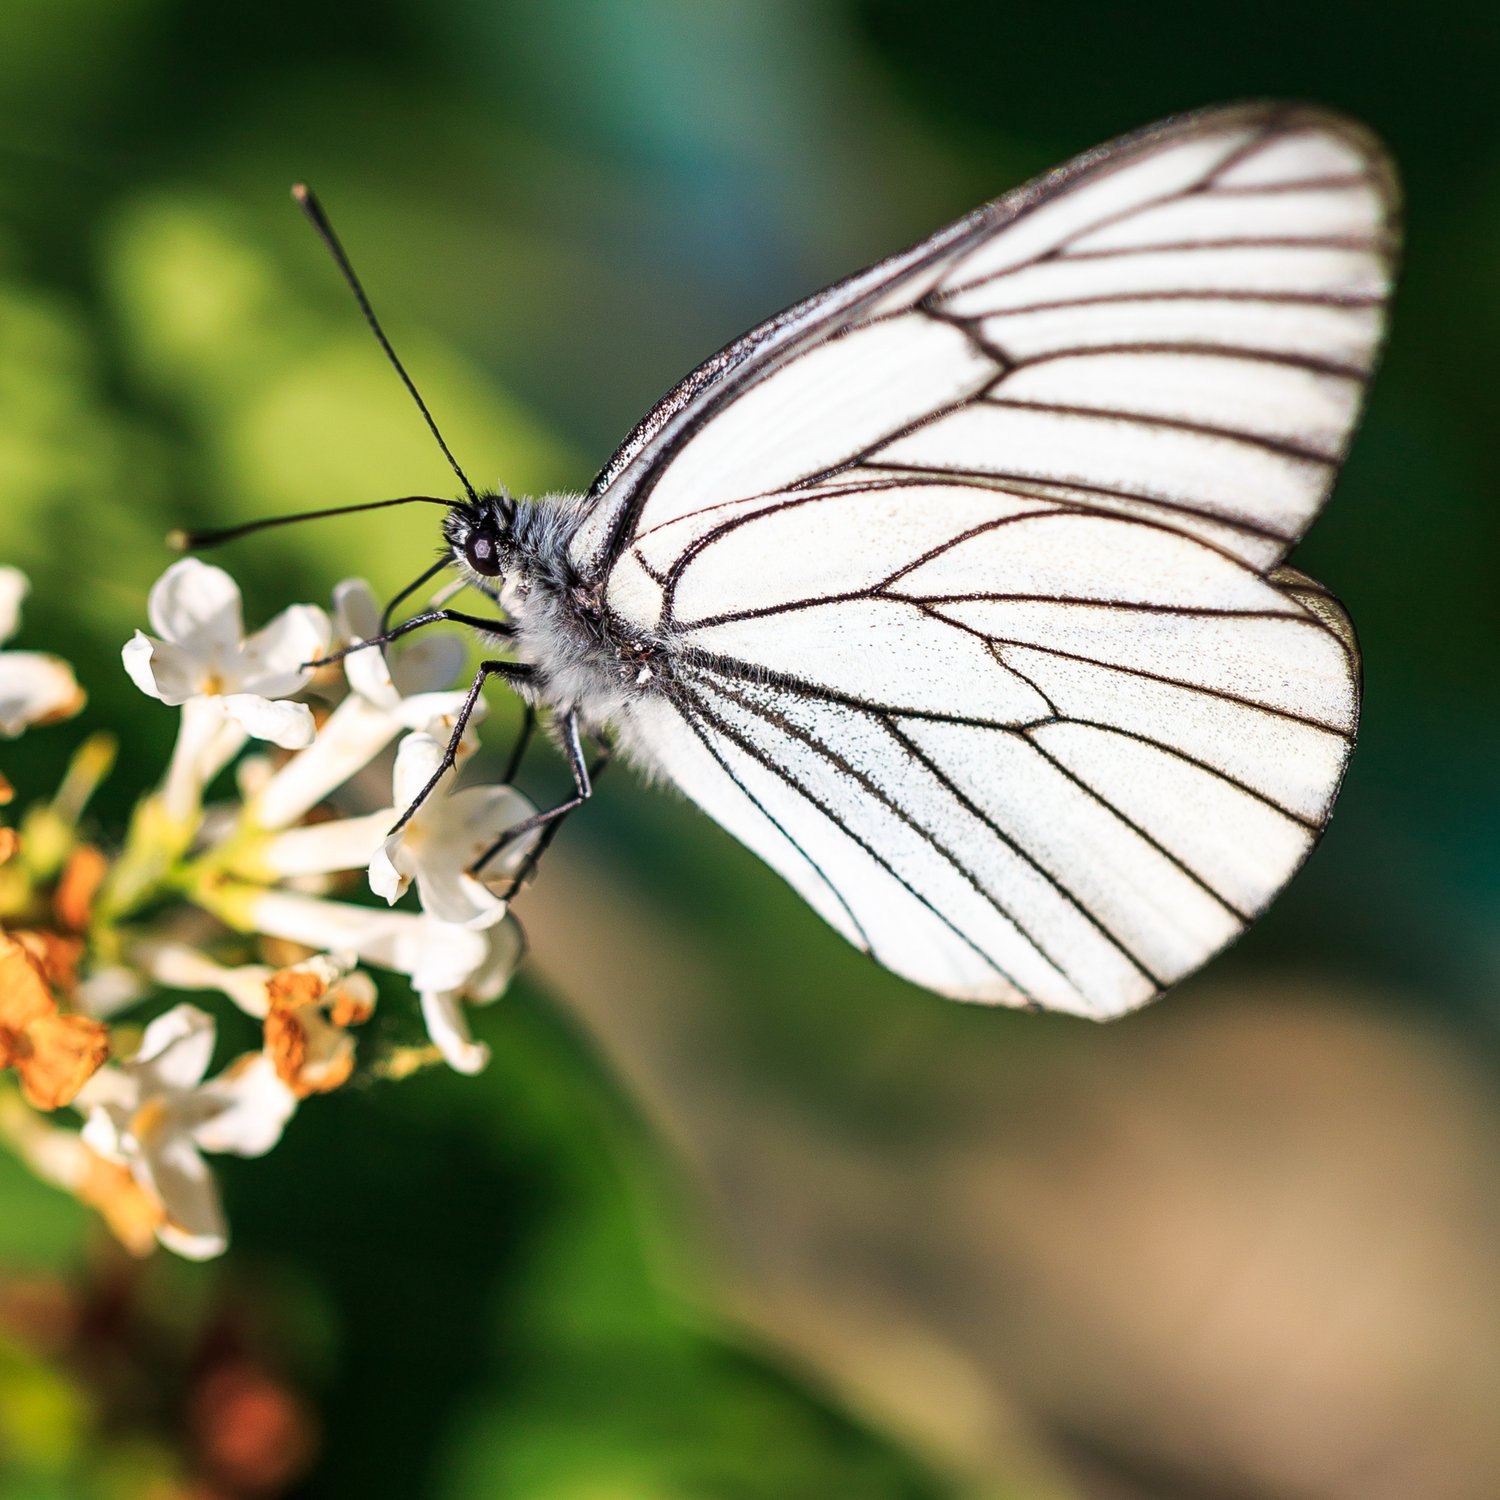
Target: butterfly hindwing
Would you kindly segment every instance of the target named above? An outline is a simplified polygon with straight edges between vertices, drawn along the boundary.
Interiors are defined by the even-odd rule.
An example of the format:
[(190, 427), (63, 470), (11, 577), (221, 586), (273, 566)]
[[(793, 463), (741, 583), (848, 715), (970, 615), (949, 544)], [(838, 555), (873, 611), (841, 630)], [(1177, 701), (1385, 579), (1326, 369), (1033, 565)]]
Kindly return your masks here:
[[(941, 550), (923, 548), (933, 486), (901, 488), (914, 516), (904, 560), (878, 581), (831, 576), (825, 589), (772, 606), (758, 601), (687, 624), (674, 690), (642, 706), (630, 729), (673, 780), (786, 875), (814, 905), (887, 966), (944, 993), (1104, 1015), (1144, 1002), (1231, 939), (1274, 895), (1323, 827), (1351, 745), (1357, 709), (1355, 655), (1327, 614), (1338, 607), (1320, 593), (1317, 610), (1238, 560), (1176, 530), (1105, 513), (1015, 504), (996, 492), (992, 521), (971, 524)], [(689, 597), (697, 570), (733, 576), (735, 537), (753, 554), (756, 530), (776, 527), (784, 511), (758, 510), (698, 551), (679, 579)], [(858, 492), (803, 502), (856, 520)]]

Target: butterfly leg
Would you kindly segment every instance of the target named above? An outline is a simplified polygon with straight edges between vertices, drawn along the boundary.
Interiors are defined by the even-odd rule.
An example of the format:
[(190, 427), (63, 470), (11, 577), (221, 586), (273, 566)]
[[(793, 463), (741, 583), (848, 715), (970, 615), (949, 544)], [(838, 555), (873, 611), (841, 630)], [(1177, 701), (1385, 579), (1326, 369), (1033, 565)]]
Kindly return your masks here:
[(381, 632), (389, 630), (396, 611), (402, 603), (435, 576), (442, 572), (449, 566), (450, 560), (446, 557), (441, 557), (402, 589), (383, 607), (380, 619)]
[(593, 780), (601, 773), (610, 758), (611, 746), (604, 740), (598, 741), (600, 753), (592, 767), (588, 765), (582, 749), (582, 734), (576, 713), (570, 711), (562, 720), (562, 743), (575, 783), (575, 796), (556, 806), (538, 813), (509, 828), (470, 866), (470, 873), (477, 876), (488, 862), (517, 839), (540, 828), (541, 834), (514, 877), (506, 894), (508, 900), (531, 874), (542, 854), (555, 837), (567, 815), (591, 797)]
[(500, 779), (502, 784), (509, 785), (514, 782), (533, 734), (537, 719), (536, 708), (530, 703), (525, 703), (523, 709), (523, 719), (507, 765)]
[(481, 663), (456, 719), (454, 728), (439, 766), (389, 831), (388, 837), (403, 828), (445, 775), (455, 764), (464, 733), (486, 681), (492, 676), (498, 676), (512, 684), (523, 682), (531, 677), (533, 669), (528, 664), (501, 660), (486, 660)]
[[(541, 858), (561, 828), (567, 812), (572, 810), (575, 803), (564, 809), (544, 827), (536, 843), (524, 859), (503, 896), (504, 900), (509, 901), (532, 875)], [(598, 742), (599, 752), (592, 764), (587, 769), (591, 782), (597, 780), (609, 763), (612, 755), (612, 746), (601, 738)]]
[(514, 626), (508, 621), (479, 617), (444, 608), (431, 610), (410, 618), (393, 628), (317, 659), (302, 664), (304, 668), (317, 668), (333, 664), (358, 651), (372, 647), (383, 646), (422, 626), (445, 621), (466, 625), (498, 638), (511, 639), (515, 633)]

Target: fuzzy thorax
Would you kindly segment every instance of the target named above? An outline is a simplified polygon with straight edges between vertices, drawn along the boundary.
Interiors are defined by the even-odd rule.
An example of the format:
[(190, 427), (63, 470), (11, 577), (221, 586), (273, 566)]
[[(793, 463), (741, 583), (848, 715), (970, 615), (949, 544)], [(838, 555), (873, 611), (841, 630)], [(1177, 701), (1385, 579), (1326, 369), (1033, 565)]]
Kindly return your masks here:
[(457, 504), (444, 521), (444, 534), (457, 566), (476, 588), (499, 601), (515, 631), (515, 656), (534, 670), (530, 696), (558, 715), (575, 709), (586, 728), (593, 732), (622, 717), (632, 700), (648, 689), (653, 675), (642, 667), (657, 648), (619, 637), (611, 628), (596, 585), (580, 576), (569, 555), (570, 542), (586, 514), (584, 496), (565, 494), (518, 500), (500, 492)]

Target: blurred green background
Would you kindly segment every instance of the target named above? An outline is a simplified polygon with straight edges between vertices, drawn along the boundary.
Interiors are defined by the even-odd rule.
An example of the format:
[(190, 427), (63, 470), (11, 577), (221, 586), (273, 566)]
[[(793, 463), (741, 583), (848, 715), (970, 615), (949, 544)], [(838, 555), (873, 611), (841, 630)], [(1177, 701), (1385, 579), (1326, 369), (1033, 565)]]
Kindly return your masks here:
[[(127, 730), (107, 818), (163, 768), (175, 717), (131, 688), (117, 662), (175, 526), (452, 487), (446, 469), (285, 190), (299, 178), (317, 186), (408, 363), (471, 477), (522, 491), (581, 487), (666, 386), (744, 327), (1081, 149), (1176, 110), (1242, 97), (1301, 96), (1349, 110), (1387, 138), (1408, 186), (1409, 251), (1387, 361), (1337, 497), (1295, 559), (1347, 602), (1366, 648), (1367, 705), (1360, 747), (1327, 841), (1263, 923), (1206, 975), (1112, 1028), (954, 1007), (873, 971), (754, 860), (686, 808), (613, 774), (519, 905), (534, 959), (507, 999), (479, 1019), (496, 1061), (479, 1081), (432, 1075), (312, 1102), (273, 1157), (224, 1167), (235, 1244), (223, 1263), (122, 1265), (75, 1207), (0, 1157), (0, 1496), (120, 1500), (282, 1495), (596, 1500), (859, 1496), (1111, 1500), (1481, 1500), (1500, 1492), (1500, 991), (1496, 522), (1500, 459), (1500, 24), (1491, 3), (991, 4), (973, 0), (374, 0), (356, 9), (308, 1), (6, 0), (0, 7), (0, 555), (34, 580), (20, 643), (67, 655), (92, 694), (84, 717), (5, 748), (5, 771), (24, 796), (51, 788), (60, 756), (93, 727)], [(435, 541), (425, 509), (265, 535), (228, 557), (256, 619), (358, 572), (390, 592)], [(537, 793), (566, 780), (544, 757), (530, 771)]]

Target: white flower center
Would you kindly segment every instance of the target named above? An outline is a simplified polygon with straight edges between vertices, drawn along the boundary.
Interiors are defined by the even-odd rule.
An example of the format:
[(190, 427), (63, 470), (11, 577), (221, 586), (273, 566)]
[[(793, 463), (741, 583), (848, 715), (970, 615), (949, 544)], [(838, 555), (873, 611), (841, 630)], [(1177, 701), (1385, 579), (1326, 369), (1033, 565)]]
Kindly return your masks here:
[(164, 1099), (160, 1096), (153, 1096), (145, 1101), (136, 1109), (129, 1122), (129, 1134), (141, 1148), (145, 1148), (162, 1135), (168, 1127), (170, 1112)]

